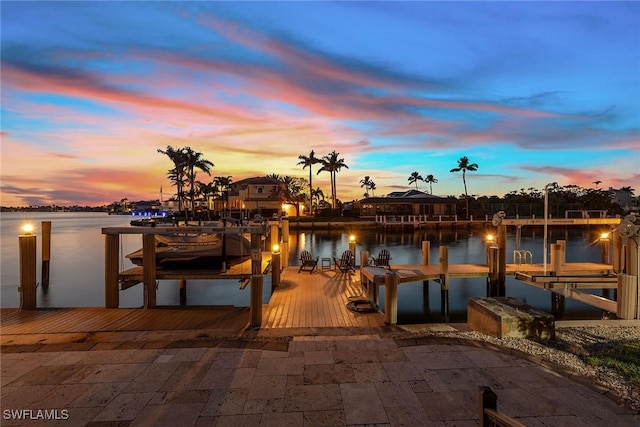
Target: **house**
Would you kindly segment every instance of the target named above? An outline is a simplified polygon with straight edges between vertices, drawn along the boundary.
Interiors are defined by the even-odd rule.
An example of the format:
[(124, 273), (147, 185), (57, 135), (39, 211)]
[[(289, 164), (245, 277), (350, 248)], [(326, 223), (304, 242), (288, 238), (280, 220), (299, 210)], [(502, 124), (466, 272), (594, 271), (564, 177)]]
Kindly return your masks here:
[(257, 214), (267, 217), (275, 213), (280, 213), (282, 209), (282, 202), (273, 196), (273, 190), (281, 183), (277, 179), (268, 177), (252, 177), (232, 183), (229, 191), (227, 208), (234, 212), (239, 212), (243, 217), (248, 218), (252, 217)]
[(362, 199), (354, 203), (354, 207), (360, 211), (360, 218), (373, 218), (377, 215), (426, 215), (430, 217), (447, 216), (452, 216), (456, 215), (456, 211), (457, 199), (450, 197), (443, 197), (431, 195), (414, 189), (406, 191), (394, 192), (382, 197), (370, 197)]

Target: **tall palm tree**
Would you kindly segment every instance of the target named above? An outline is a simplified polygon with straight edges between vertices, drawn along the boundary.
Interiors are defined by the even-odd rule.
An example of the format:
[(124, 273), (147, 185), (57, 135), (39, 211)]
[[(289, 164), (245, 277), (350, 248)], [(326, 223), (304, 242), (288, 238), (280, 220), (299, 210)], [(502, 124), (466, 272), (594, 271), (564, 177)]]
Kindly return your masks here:
[(211, 168), (215, 165), (211, 162), (203, 157), (203, 153), (195, 151), (189, 147), (183, 148), (186, 164), (186, 174), (189, 185), (189, 193), (191, 206), (192, 217), (195, 211), (195, 199), (196, 189), (195, 180), (196, 182), (197, 169), (209, 175), (211, 174)]
[(418, 181), (424, 181), (423, 177), (416, 171), (413, 171), (408, 179), (408, 181), (410, 185), (415, 183), (416, 189), (418, 189)]
[(456, 173), (462, 171), (463, 173), (463, 181), (465, 193), (466, 216), (467, 220), (469, 218), (469, 214), (468, 195), (466, 181), (466, 171), (475, 171), (478, 169), (478, 165), (475, 163), (469, 163), (467, 156), (462, 156), (458, 161), (458, 167), (454, 168), (449, 171), (452, 173)]
[(336, 182), (336, 175), (343, 167), (348, 169), (348, 167), (345, 163), (343, 158), (339, 158), (339, 154), (335, 150), (330, 153), (324, 156), (321, 160), (322, 167), (318, 170), (317, 174), (324, 171), (329, 172), (331, 177), (332, 203), (332, 209), (335, 210), (337, 203), (337, 198), (336, 191), (337, 193)]
[(435, 177), (431, 174), (430, 174), (423, 180), (427, 183), (429, 183), (430, 189), (430, 194), (433, 194), (432, 188), (432, 184), (438, 182), (438, 180), (434, 178)]
[(296, 164), (302, 165), (304, 170), (307, 167), (309, 167), (309, 192), (310, 208), (310, 212), (313, 212), (313, 201), (312, 192), (313, 188), (312, 181), (312, 165), (322, 162), (319, 158), (316, 158), (314, 150), (310, 151), (309, 156), (299, 155), (298, 157), (301, 161)]
[(171, 146), (167, 146), (166, 150), (158, 149), (157, 152), (165, 155), (173, 162), (174, 167), (167, 172), (167, 176), (171, 182), (176, 188), (176, 192), (178, 200), (178, 210), (182, 212), (184, 197), (184, 188), (186, 181), (186, 175), (187, 171), (186, 166), (186, 160), (183, 149), (177, 149)]
[(598, 189), (598, 185), (602, 183), (602, 181), (601, 180), (597, 180), (593, 182), (595, 184), (596, 188), (597, 189)]
[(369, 189), (372, 191), (372, 196), (376, 195), (375, 194), (376, 185), (374, 181), (370, 181), (369, 185)]

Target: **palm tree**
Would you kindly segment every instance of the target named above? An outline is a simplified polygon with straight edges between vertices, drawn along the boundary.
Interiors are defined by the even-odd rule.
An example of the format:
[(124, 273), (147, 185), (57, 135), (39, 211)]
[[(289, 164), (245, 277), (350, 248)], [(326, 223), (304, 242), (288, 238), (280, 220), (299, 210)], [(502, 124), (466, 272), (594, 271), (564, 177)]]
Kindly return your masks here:
[(203, 153), (195, 151), (189, 147), (186, 147), (182, 149), (184, 153), (186, 165), (186, 174), (189, 185), (189, 193), (191, 206), (192, 217), (195, 211), (195, 195), (196, 191), (195, 184), (197, 172), (196, 169), (197, 169), (210, 175), (211, 168), (215, 165), (210, 161), (203, 158)]
[(309, 192), (310, 208), (310, 212), (313, 212), (313, 198), (311, 193), (313, 189), (312, 180), (312, 165), (322, 162), (320, 159), (315, 157), (315, 153), (312, 149), (308, 156), (300, 155), (299, 154), (298, 159), (302, 160), (297, 164), (303, 166), (303, 169), (309, 166)]
[(369, 188), (372, 192), (372, 196), (376, 194), (373, 193), (375, 193), (376, 185), (374, 181), (370, 181), (369, 184)]
[(423, 180), (427, 183), (429, 183), (430, 189), (430, 194), (433, 194), (432, 188), (432, 184), (438, 182), (438, 180), (434, 178), (435, 177), (431, 174), (430, 174)]
[(186, 182), (186, 163), (183, 149), (177, 149), (171, 146), (167, 146), (166, 150), (158, 149), (157, 152), (164, 154), (173, 162), (174, 167), (167, 172), (167, 176), (171, 182), (176, 188), (176, 192), (178, 200), (178, 210), (182, 212), (184, 195), (184, 186)]
[(410, 185), (415, 183), (416, 189), (418, 189), (418, 181), (424, 181), (423, 177), (416, 171), (413, 171), (408, 179), (408, 181)]
[(368, 191), (370, 188), (370, 184), (372, 181), (370, 180), (370, 176), (365, 176), (364, 178), (360, 180), (361, 188), (364, 187), (365, 189), (364, 197), (369, 197), (369, 195)]
[(478, 169), (478, 165), (475, 163), (469, 163), (467, 156), (462, 156), (458, 161), (458, 167), (454, 168), (449, 171), (452, 173), (456, 173), (462, 171), (463, 173), (463, 181), (465, 193), (466, 219), (470, 218), (469, 217), (469, 213), (468, 196), (466, 181), (466, 171), (475, 171)]
[(223, 210), (228, 207), (228, 203), (229, 189), (232, 183), (232, 176), (218, 176), (213, 178), (213, 183), (218, 193), (223, 200), (224, 201)]
[(332, 209), (336, 209), (337, 202), (337, 198), (336, 194), (337, 190), (336, 185), (336, 176), (337, 172), (339, 172), (341, 168), (348, 168), (348, 166), (344, 163), (344, 159), (339, 158), (339, 154), (335, 150), (330, 153), (324, 156), (320, 161), (322, 163), (322, 167), (318, 170), (317, 174), (324, 171), (329, 172), (331, 177), (332, 203)]
[(593, 182), (595, 184), (596, 188), (597, 189), (598, 189), (598, 185), (602, 183), (602, 181), (601, 180), (597, 180)]
[(318, 187), (314, 190), (312, 190), (312, 199), (317, 201), (318, 205), (320, 202), (320, 200), (324, 200), (325, 199), (324, 194), (321, 188), (319, 187)]

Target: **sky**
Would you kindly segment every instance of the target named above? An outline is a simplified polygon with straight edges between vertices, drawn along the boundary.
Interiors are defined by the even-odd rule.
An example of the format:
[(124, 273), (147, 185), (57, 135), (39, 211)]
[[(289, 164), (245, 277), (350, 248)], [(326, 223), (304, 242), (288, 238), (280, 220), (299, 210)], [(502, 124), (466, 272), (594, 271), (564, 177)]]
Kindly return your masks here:
[[(479, 168), (467, 174), (468, 195), (503, 195), (515, 190), (543, 187), (552, 182), (589, 188), (629, 187), (640, 190), (640, 2), (132, 2), (0, 2), (1, 27), (1, 206), (65, 205), (99, 206), (126, 198), (136, 201), (170, 197), (174, 190), (166, 176), (173, 163), (157, 149), (189, 146), (215, 164), (210, 175), (198, 173), (198, 181), (209, 182), (214, 176), (232, 176), (233, 181), (275, 173), (309, 179), (309, 171), (298, 164), (300, 155), (321, 157), (335, 150), (348, 166), (337, 174), (337, 197), (345, 202), (363, 197), (360, 181), (367, 175), (376, 185), (375, 196), (415, 187), (408, 180), (412, 172), (434, 176), (433, 195), (463, 195), (462, 174), (450, 172), (464, 155)], [(313, 184), (330, 197), (330, 175), (313, 168)], [(429, 191), (429, 184), (419, 183), (420, 190)]]

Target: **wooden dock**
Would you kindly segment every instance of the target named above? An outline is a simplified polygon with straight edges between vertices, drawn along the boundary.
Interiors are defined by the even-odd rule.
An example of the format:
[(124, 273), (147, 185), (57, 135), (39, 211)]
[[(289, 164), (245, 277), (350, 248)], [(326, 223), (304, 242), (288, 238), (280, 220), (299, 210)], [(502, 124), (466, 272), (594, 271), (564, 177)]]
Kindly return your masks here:
[(0, 308), (0, 322), (2, 326), (1, 345), (30, 342), (47, 343), (70, 339), (74, 342), (90, 341), (92, 337), (108, 334), (112, 336), (109, 340), (117, 341), (119, 335), (129, 339), (146, 335), (150, 333), (171, 331), (176, 332), (181, 339), (187, 339), (189, 333), (192, 339), (203, 334), (214, 336), (238, 336), (245, 330), (249, 322), (250, 313), (248, 307), (217, 306), (213, 307), (191, 307), (185, 308), (164, 307), (151, 310), (135, 308), (125, 308), (111, 309), (99, 307), (65, 308), (41, 308), (33, 310), (22, 310), (15, 308)]
[(293, 266), (283, 270), (280, 286), (274, 291), (268, 304), (264, 307), (262, 328), (312, 328), (335, 327), (377, 327), (385, 324), (381, 313), (356, 313), (348, 310), (346, 306), (349, 301), (349, 297), (360, 296), (362, 291), (358, 273), (343, 273), (337, 270), (314, 271), (311, 275), (307, 272), (297, 273), (299, 267)]

